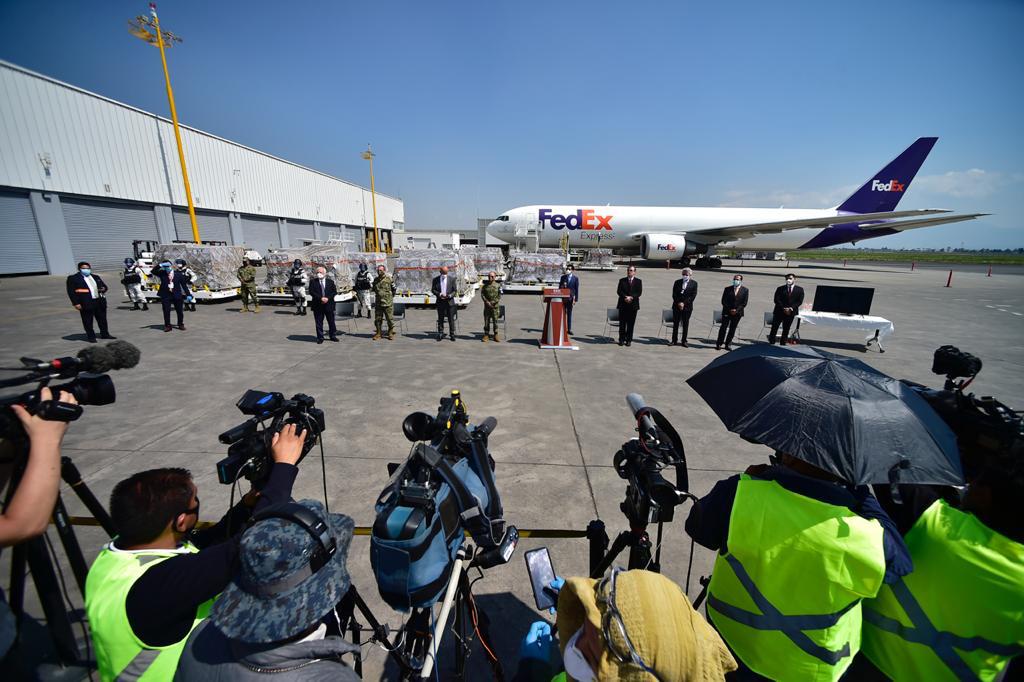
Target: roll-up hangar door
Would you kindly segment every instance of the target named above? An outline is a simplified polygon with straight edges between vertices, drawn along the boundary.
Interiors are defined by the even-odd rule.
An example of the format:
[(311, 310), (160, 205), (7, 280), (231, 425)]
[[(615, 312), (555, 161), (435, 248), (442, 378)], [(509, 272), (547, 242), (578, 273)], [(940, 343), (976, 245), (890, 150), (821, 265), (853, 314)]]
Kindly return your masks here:
[(288, 236), (291, 247), (300, 247), (309, 242), (305, 242), (302, 240), (313, 240), (315, 237), (313, 224), (309, 222), (289, 220), (287, 220)]
[(364, 243), (363, 230), (361, 227), (349, 226), (345, 226), (345, 237), (352, 241), (353, 248), (357, 251), (366, 251), (366, 244)]
[[(231, 244), (230, 228), (227, 214), (216, 213), (207, 211), (196, 211), (196, 219), (201, 241), (221, 241)], [(173, 210), (177, 239), (191, 242), (193, 238), (190, 218), (187, 209), (177, 209)]]
[(157, 240), (158, 236), (153, 208), (145, 205), (115, 202), (109, 202), (62, 198), (63, 213), (75, 261), (88, 261), (96, 271), (115, 269), (120, 270), (124, 258), (133, 255), (132, 240)]
[(270, 218), (242, 215), (241, 220), (242, 229), (245, 245), (264, 256), (270, 248), (281, 248), (277, 219)]
[(0, 192), (0, 267), (0, 274), (9, 274), (39, 272), (47, 272), (47, 266), (32, 209), (27, 194), (8, 192)]

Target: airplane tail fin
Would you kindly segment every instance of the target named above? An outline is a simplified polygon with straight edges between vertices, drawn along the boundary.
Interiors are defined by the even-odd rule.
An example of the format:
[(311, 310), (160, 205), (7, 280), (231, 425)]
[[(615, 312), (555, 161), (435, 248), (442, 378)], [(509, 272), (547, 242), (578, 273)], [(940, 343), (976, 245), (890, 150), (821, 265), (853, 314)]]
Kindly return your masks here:
[(869, 213), (893, 211), (938, 139), (934, 137), (923, 137), (918, 139), (897, 157), (877, 173), (840, 205), (836, 210), (856, 213)]

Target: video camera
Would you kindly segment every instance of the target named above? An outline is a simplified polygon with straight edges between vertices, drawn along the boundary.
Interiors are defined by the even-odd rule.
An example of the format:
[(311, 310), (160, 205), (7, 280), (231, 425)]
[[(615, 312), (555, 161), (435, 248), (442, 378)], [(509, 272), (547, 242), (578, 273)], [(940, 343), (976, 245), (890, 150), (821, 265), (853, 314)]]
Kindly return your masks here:
[[(108, 405), (116, 401), (114, 382), (105, 372), (135, 367), (141, 356), (139, 349), (127, 342), (118, 340), (103, 346), (93, 346), (82, 349), (75, 357), (64, 357), (46, 361), (25, 357), (21, 358), (22, 367), (0, 368), (6, 371), (28, 371), (24, 376), (0, 381), (0, 388), (37, 382), (36, 389), (19, 395), (0, 398), (0, 439), (27, 453), (27, 437), (20, 422), (10, 409), (10, 405), (21, 404), (29, 412), (47, 420), (71, 422), (80, 418), (84, 405)], [(58, 398), (60, 390), (74, 395), (78, 405), (60, 402)], [(54, 398), (49, 401), (40, 401), (42, 387), (49, 387)], [(50, 381), (71, 377), (75, 379), (64, 384), (50, 385)]]
[(236, 402), (236, 407), (251, 418), (219, 435), (218, 439), (221, 443), (229, 445), (228, 456), (217, 463), (217, 471), (219, 482), (230, 486), (243, 476), (258, 487), (267, 480), (272, 466), (271, 447), (273, 438), (286, 424), (295, 424), (306, 432), (300, 462), (316, 444), (326, 427), (323, 411), (315, 407), (315, 399), (305, 394), (296, 394), (287, 400), (281, 392), (266, 392), (250, 389)]
[(973, 393), (965, 394), (964, 390), (982, 370), (981, 359), (947, 344), (937, 349), (934, 354), (932, 372), (947, 377), (942, 391), (904, 380), (905, 384), (915, 390), (942, 418), (957, 436), (965, 476), (969, 480), (1024, 443), (1024, 421), (1021, 414), (990, 396), (977, 397)]
[[(633, 525), (638, 526), (659, 522), (669, 522), (673, 520), (675, 507), (684, 499), (688, 490), (688, 475), (684, 448), (681, 438), (669, 421), (658, 411), (646, 405), (640, 394), (632, 393), (627, 396), (626, 401), (637, 422), (638, 437), (625, 442), (613, 458), (613, 465), (619, 476), (628, 481), (625, 499), (619, 507)], [(667, 481), (662, 472), (669, 467), (675, 468), (675, 484)]]
[(414, 444), (406, 461), (387, 465), (391, 479), (378, 497), (371, 541), (371, 562), (381, 595), (388, 604), (399, 610), (424, 607), (435, 602), (443, 592), (456, 556), (468, 532), (479, 547), (471, 565), (485, 568), (508, 562), (518, 542), (518, 531), (504, 522), (502, 506), (494, 478), (494, 461), (488, 449), (488, 438), (498, 422), (491, 416), (475, 426), (470, 424), (465, 404), (458, 390), (447, 397), (442, 398), (436, 415), (420, 412), (411, 413), (403, 422), (403, 433)]

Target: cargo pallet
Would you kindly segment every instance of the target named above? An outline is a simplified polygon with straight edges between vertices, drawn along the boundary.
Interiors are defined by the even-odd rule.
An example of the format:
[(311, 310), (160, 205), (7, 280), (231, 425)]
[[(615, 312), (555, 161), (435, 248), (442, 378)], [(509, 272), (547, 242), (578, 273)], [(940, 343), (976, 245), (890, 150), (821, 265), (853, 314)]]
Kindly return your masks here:
[(510, 282), (506, 281), (502, 287), (503, 293), (542, 293), (544, 289), (551, 288), (557, 288), (559, 282)]

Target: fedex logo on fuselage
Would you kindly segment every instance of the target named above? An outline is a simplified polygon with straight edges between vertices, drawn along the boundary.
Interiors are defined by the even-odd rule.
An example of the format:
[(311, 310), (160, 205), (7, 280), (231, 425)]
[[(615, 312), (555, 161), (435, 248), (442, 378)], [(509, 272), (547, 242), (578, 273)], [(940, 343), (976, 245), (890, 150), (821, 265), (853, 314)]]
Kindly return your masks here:
[(586, 230), (612, 230), (611, 220), (613, 216), (606, 216), (596, 215), (593, 210), (578, 209), (575, 213), (566, 215), (558, 214), (553, 214), (551, 209), (541, 208), (538, 213), (538, 219), (542, 224), (548, 222), (553, 229)]
[(872, 191), (883, 191), (887, 192), (891, 191), (900, 192), (904, 191), (905, 184), (893, 179), (886, 183), (884, 183), (876, 179), (872, 181)]

